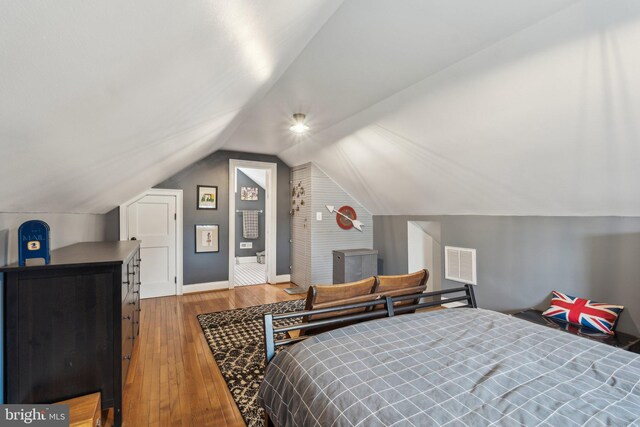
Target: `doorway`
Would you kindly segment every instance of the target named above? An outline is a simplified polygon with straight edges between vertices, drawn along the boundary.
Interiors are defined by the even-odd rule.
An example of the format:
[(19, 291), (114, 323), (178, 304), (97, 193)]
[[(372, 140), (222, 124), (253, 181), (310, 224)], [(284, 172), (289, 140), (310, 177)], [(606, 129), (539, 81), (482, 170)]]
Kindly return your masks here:
[(408, 221), (408, 272), (410, 273), (426, 268), (429, 272), (429, 278), (427, 282), (427, 292), (441, 290), (441, 227), (439, 222), (429, 221)]
[(120, 206), (120, 240), (139, 240), (141, 264), (140, 273), (141, 281), (140, 298), (149, 298), (176, 295), (182, 295), (182, 190), (160, 190), (152, 189)]
[(247, 161), (230, 159), (229, 222), (229, 287), (269, 283), (275, 283), (276, 279), (276, 217), (277, 165), (273, 163)]

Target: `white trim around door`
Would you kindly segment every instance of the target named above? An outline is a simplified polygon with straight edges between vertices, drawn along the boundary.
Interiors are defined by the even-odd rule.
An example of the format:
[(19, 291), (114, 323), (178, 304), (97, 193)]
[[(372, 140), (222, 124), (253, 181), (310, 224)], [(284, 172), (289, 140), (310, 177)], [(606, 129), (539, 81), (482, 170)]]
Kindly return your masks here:
[(120, 240), (128, 240), (128, 219), (127, 208), (141, 199), (149, 195), (168, 196), (173, 196), (176, 200), (176, 248), (175, 252), (176, 260), (176, 295), (183, 295), (183, 190), (179, 189), (160, 189), (152, 188), (131, 199), (125, 203), (119, 206)]
[(246, 168), (266, 170), (266, 177), (267, 186), (266, 191), (265, 216), (265, 234), (267, 279), (268, 283), (273, 284), (277, 283), (276, 270), (277, 243), (276, 239), (277, 235), (277, 164), (275, 163), (230, 159), (229, 164), (229, 282), (229, 288), (235, 288), (235, 250), (236, 238), (235, 233), (236, 221), (238, 217), (235, 206), (236, 179), (237, 169), (241, 167)]

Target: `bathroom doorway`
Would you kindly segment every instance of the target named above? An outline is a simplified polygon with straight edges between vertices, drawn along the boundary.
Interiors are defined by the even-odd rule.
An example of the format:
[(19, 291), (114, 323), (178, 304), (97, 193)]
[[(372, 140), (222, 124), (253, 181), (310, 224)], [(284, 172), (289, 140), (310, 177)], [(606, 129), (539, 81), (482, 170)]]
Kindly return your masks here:
[(230, 160), (230, 190), (229, 194), (230, 218), (229, 240), (230, 244), (229, 275), (229, 287), (244, 286), (268, 283), (275, 283), (275, 209), (275, 185), (277, 169), (275, 164), (269, 163), (235, 160)]

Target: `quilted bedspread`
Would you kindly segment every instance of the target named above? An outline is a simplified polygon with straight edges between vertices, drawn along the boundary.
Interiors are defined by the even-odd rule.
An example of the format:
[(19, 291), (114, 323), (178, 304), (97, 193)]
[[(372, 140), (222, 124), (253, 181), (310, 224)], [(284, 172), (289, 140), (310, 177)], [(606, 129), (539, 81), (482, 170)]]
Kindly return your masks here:
[(615, 426), (640, 425), (640, 355), (488, 310), (460, 308), (403, 315), (354, 325), (315, 336), (282, 351), (270, 363), (259, 392), (259, 400), (276, 426), (486, 426), (542, 425), (547, 426)]

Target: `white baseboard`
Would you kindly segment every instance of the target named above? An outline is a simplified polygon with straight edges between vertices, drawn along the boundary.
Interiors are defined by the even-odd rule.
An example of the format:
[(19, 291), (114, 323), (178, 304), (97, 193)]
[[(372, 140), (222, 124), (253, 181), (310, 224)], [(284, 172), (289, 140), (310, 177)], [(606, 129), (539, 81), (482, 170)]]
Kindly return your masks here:
[[(183, 285), (183, 294), (187, 294), (191, 293), (218, 290), (224, 290), (229, 289), (229, 281), (220, 281), (218, 282), (212, 282), (195, 284), (187, 285)], [(276, 283), (285, 283), (290, 282), (290, 275), (276, 275)]]
[(218, 282), (212, 282), (195, 284), (187, 285), (183, 285), (183, 294), (208, 291), (228, 289), (229, 287), (229, 281), (220, 281)]
[(145, 286), (140, 295), (140, 299), (156, 298), (169, 296), (173, 296), (176, 294), (171, 294), (167, 295), (166, 290), (162, 289), (156, 290), (149, 286)]
[(257, 256), (249, 256), (247, 257), (236, 257), (236, 258), (240, 264), (245, 263), (257, 263)]
[(289, 274), (285, 274), (287, 275), (277, 275), (276, 278), (276, 283), (283, 283), (290, 282), (291, 280), (291, 275)]

